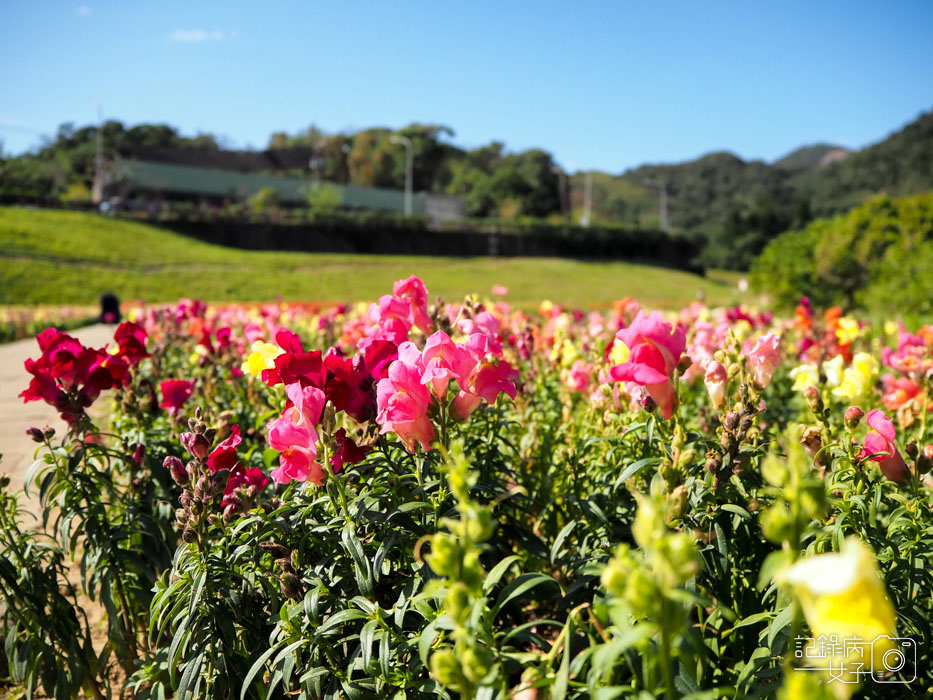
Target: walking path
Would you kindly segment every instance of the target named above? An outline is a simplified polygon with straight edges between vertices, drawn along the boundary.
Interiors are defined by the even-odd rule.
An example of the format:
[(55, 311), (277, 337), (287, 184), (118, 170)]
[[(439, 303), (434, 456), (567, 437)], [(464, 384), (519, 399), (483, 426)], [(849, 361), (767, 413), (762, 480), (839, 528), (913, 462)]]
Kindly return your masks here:
[[(33, 425), (42, 429), (48, 426), (54, 427), (59, 434), (65, 430), (65, 425), (54, 408), (41, 401), (25, 403), (18, 395), (28, 386), (30, 376), (24, 369), (25, 359), (38, 357), (40, 353), (35, 338), (0, 345), (0, 455), (0, 472), (11, 476), (11, 489), (23, 488), (26, 474), (33, 462), (37, 445), (24, 432)], [(114, 326), (99, 324), (68, 332), (88, 347), (102, 347), (113, 341)], [(23, 507), (35, 515), (39, 514), (38, 491), (31, 487), (30, 497), (22, 500)]]

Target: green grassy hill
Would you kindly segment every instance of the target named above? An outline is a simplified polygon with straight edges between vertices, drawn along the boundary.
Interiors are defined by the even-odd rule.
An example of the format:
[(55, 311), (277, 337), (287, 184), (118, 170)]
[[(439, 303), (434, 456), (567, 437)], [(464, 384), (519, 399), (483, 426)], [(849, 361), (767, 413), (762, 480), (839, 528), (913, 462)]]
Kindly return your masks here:
[(584, 308), (604, 306), (623, 296), (634, 296), (649, 306), (672, 307), (691, 302), (702, 289), (710, 305), (738, 302), (737, 276), (724, 274), (707, 278), (662, 268), (622, 263), (594, 263), (554, 259), (450, 258), (243, 251), (207, 244), (151, 226), (82, 213), (0, 207), (0, 304), (50, 303), (61, 304), (94, 304), (102, 292), (113, 291), (124, 300), (165, 301), (192, 296), (212, 301), (302, 300), (307, 301), (350, 301), (374, 299), (390, 290), (393, 281), (416, 273), (425, 280), (430, 291), (451, 301), (471, 292), (486, 294), (494, 283), (510, 287), (509, 301), (522, 306), (535, 306), (543, 299)]

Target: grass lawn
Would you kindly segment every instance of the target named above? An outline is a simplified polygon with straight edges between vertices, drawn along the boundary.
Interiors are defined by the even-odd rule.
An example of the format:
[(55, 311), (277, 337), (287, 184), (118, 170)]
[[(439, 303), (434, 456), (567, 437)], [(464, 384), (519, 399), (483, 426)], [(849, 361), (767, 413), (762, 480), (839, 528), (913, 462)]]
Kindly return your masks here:
[(264, 300), (349, 301), (374, 299), (391, 290), (392, 281), (416, 274), (424, 279), (430, 292), (451, 301), (472, 292), (484, 295), (497, 283), (510, 287), (509, 302), (531, 308), (544, 299), (581, 308), (602, 307), (624, 296), (633, 296), (649, 307), (675, 307), (691, 302), (702, 289), (710, 305), (732, 304), (743, 299), (735, 284), (741, 275), (720, 272), (708, 278), (657, 267), (616, 262), (588, 262), (547, 258), (450, 258), (407, 256), (247, 251), (208, 244), (144, 224), (117, 220), (92, 214), (0, 207), (0, 304), (94, 304), (102, 292), (113, 291), (123, 300), (166, 301), (191, 296), (211, 301), (260, 301)]

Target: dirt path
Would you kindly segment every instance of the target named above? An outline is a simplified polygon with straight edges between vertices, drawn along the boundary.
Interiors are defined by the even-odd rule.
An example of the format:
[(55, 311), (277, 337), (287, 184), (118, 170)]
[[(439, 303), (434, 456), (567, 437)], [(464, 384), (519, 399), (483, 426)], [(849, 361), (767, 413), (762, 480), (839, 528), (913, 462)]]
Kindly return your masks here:
[[(18, 394), (28, 386), (29, 376), (24, 367), (25, 359), (39, 356), (39, 348), (34, 338), (0, 345), (0, 452), (3, 456), (0, 466), (0, 473), (10, 474), (12, 488), (22, 488), (26, 474), (33, 461), (37, 445), (25, 434), (27, 428), (33, 426), (41, 428), (51, 426), (60, 432), (66, 427), (54, 408), (41, 401), (32, 402), (24, 404)], [(112, 341), (115, 326), (95, 325), (69, 332), (84, 344), (93, 347), (101, 347)], [(23, 501), (24, 508), (34, 514), (39, 512), (37, 493), (33, 487), (29, 498)]]

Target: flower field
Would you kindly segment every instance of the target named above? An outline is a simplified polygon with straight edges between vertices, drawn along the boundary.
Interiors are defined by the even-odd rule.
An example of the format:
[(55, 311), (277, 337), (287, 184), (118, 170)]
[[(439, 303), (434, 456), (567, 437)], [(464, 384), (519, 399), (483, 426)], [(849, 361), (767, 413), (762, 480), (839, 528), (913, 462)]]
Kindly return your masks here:
[[(396, 282), (377, 302), (350, 307), (276, 304), (210, 306), (193, 300), (133, 309), (105, 348), (86, 347), (61, 330), (42, 330), (24, 372), (22, 399), (54, 405), (68, 429), (30, 428), (38, 453), (26, 485), (42, 502), (41, 528), (25, 527), (15, 483), (0, 488), (0, 617), (6, 672), (15, 688), (56, 698), (515, 698), (779, 698), (918, 697), (933, 692), (933, 478), (933, 443), (926, 428), (933, 363), (933, 326), (909, 329), (895, 320), (873, 325), (802, 300), (790, 319), (739, 307), (711, 309), (699, 303), (665, 315), (623, 298), (607, 312), (567, 309), (544, 301), (535, 313), (511, 307), (506, 287), (445, 304), (415, 276)], [(94, 404), (107, 406), (105, 423), (88, 415)], [(103, 608), (102, 624), (89, 622), (90, 606)]]

